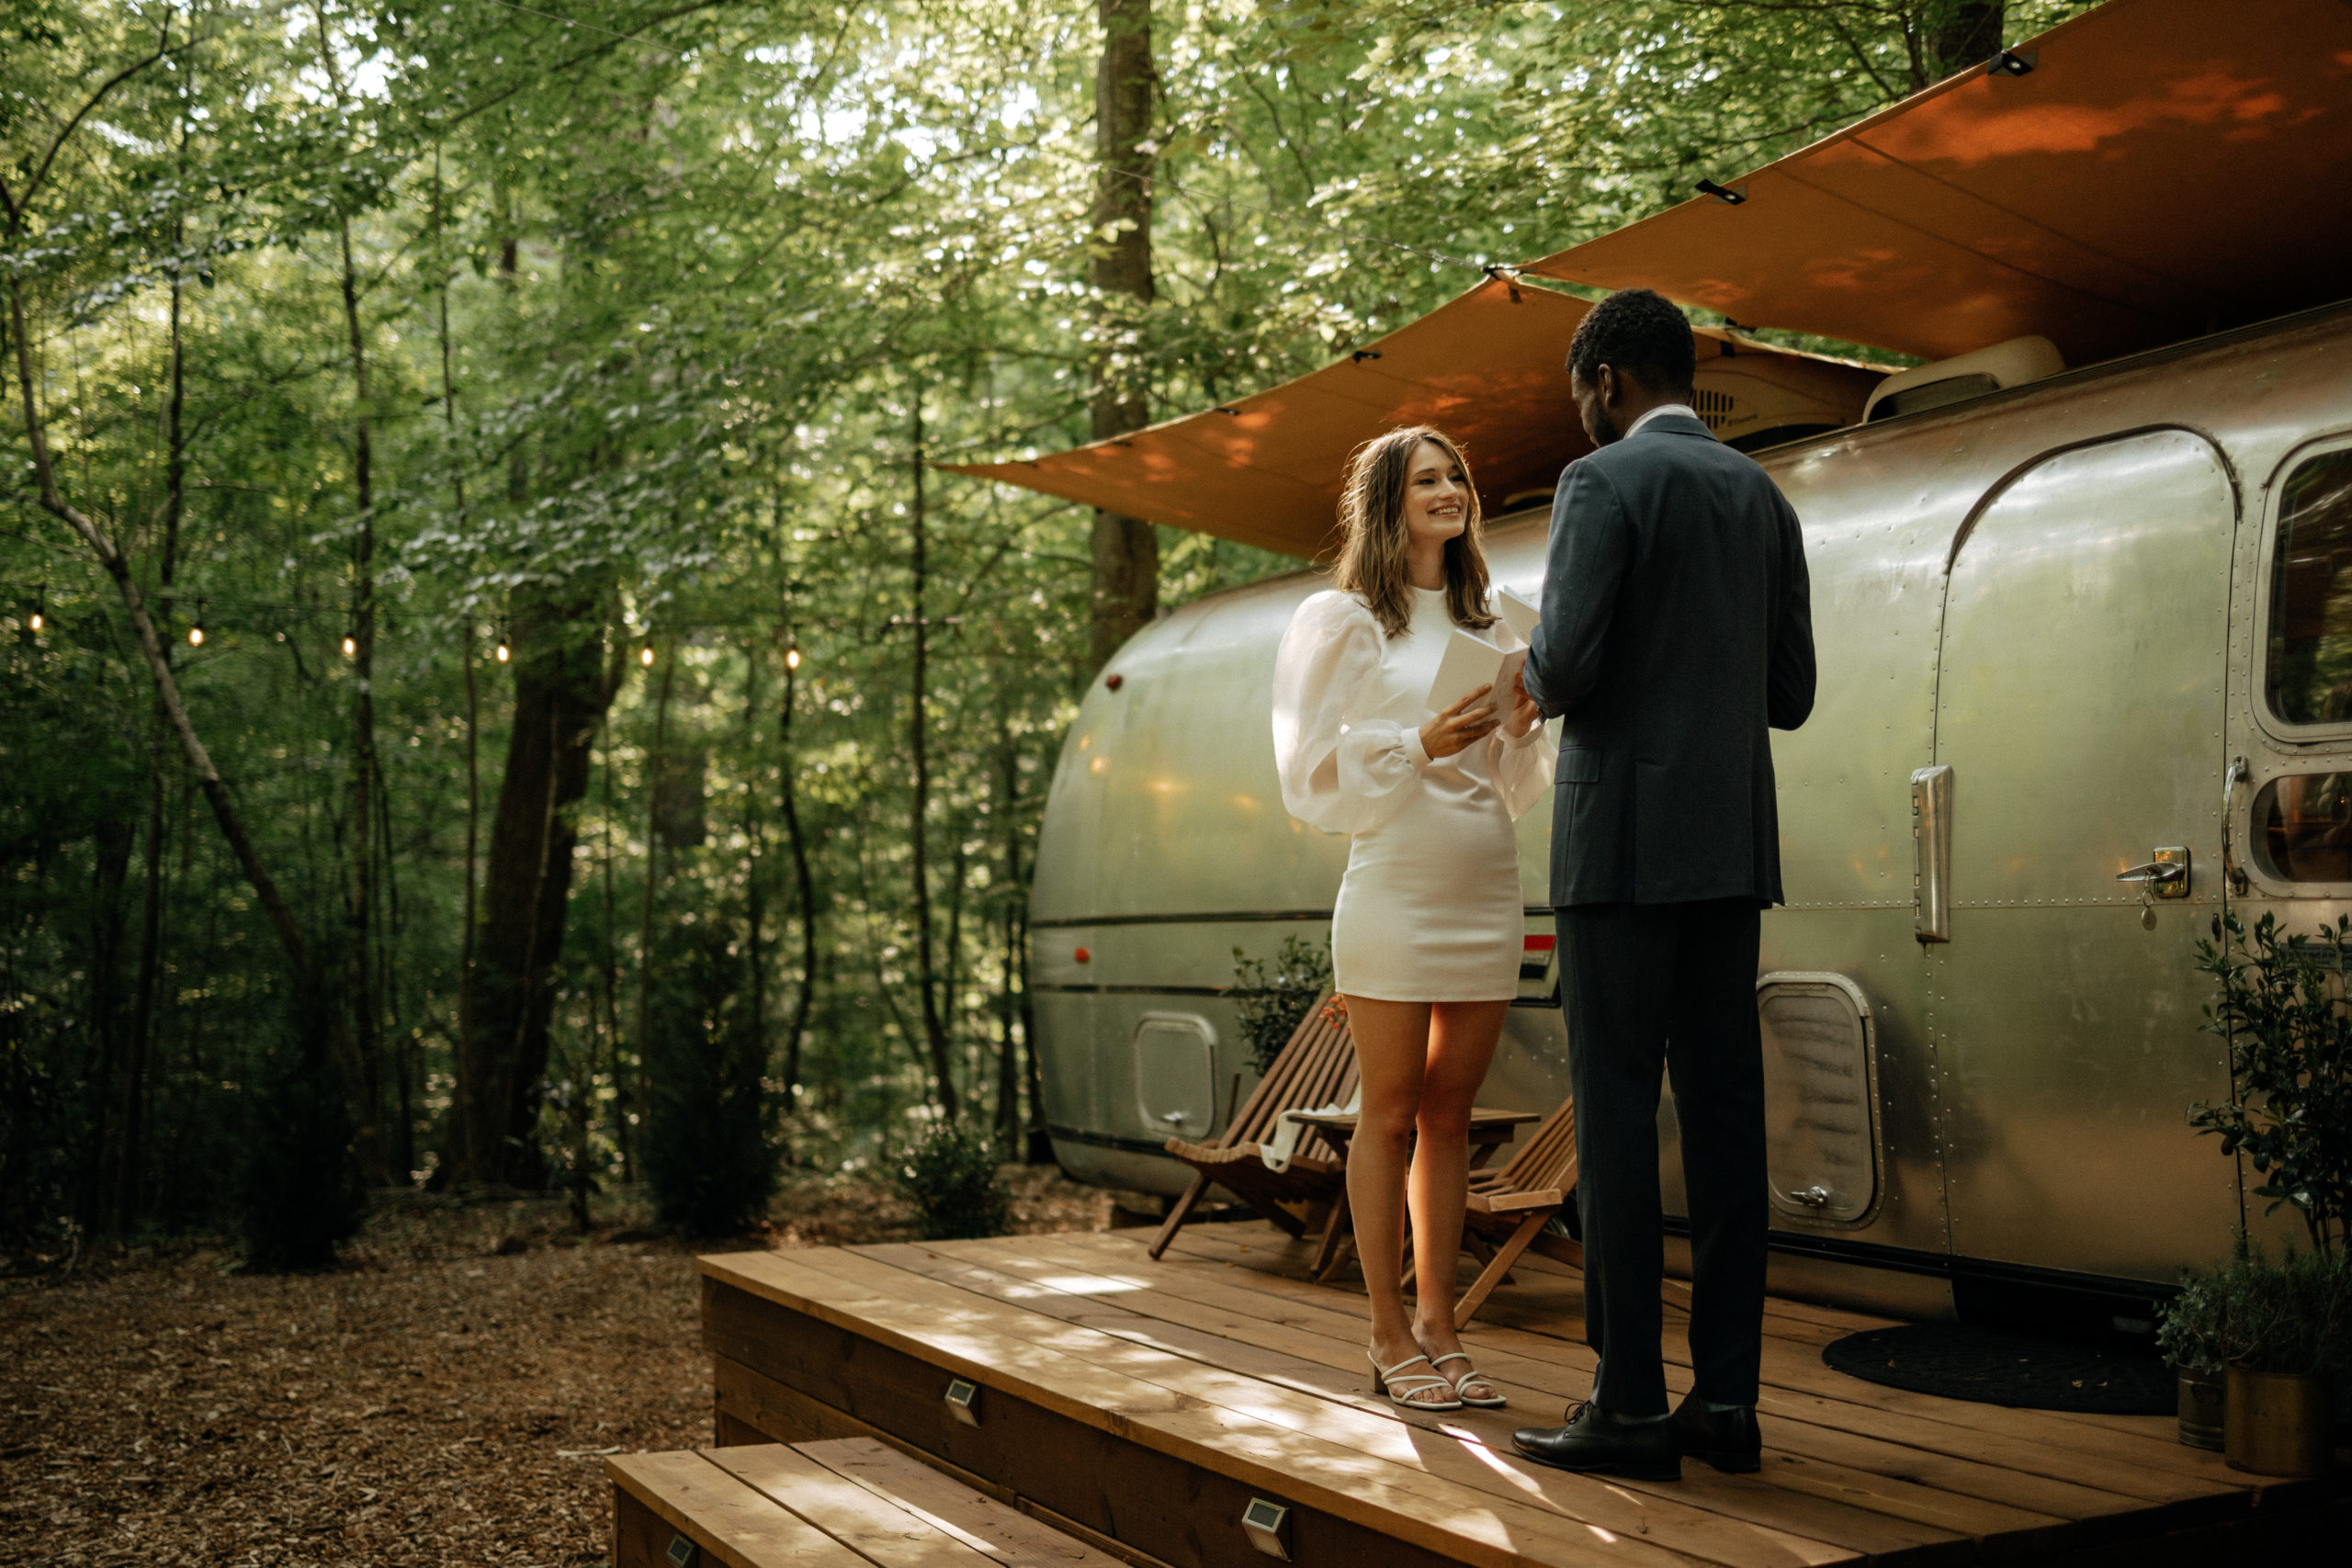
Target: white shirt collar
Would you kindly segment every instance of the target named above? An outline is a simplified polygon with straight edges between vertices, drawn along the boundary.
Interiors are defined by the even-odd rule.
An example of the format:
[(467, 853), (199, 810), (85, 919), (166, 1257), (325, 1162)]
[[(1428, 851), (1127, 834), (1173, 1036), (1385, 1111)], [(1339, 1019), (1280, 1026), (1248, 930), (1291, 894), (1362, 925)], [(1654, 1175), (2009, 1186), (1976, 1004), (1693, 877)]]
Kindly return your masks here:
[(1696, 419), (1697, 415), (1692, 408), (1686, 404), (1678, 402), (1656, 406), (1638, 418), (1624, 434), (1627, 438), (1639, 432), (1644, 426), (1663, 416), (1677, 415)]

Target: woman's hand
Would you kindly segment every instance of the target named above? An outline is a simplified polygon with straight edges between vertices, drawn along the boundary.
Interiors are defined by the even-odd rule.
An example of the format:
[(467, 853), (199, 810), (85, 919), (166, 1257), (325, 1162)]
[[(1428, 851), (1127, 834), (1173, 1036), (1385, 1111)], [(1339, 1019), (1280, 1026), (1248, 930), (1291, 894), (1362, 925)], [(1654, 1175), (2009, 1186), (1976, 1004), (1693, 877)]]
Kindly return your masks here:
[(1433, 760), (1454, 755), (1494, 731), (1502, 720), (1497, 706), (1481, 705), (1493, 688), (1484, 684), (1445, 708), (1419, 731), (1426, 753)]

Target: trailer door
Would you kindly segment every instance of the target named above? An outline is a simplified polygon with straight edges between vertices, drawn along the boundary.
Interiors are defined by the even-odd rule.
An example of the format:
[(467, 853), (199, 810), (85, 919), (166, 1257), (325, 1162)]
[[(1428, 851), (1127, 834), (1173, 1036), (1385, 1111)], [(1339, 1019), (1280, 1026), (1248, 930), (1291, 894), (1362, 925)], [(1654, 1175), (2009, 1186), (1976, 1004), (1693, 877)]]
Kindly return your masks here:
[[(1925, 946), (1951, 1248), (1959, 1258), (2144, 1280), (2169, 1280), (2179, 1263), (2222, 1254), (2239, 1213), (2234, 1166), (2186, 1124), (2188, 1107), (2230, 1092), (2222, 1043), (2200, 1030), (2206, 987), (2194, 967), (2194, 946), (2222, 906), (2221, 820), (2228, 587), (2236, 505), (2226, 465), (2200, 435), (2165, 428), (2053, 453), (1995, 489), (1959, 534), (1949, 572), (1938, 680), (1936, 761), (1951, 765), (1950, 941)], [(2186, 897), (2149, 898), (2118, 874), (2185, 857)]]

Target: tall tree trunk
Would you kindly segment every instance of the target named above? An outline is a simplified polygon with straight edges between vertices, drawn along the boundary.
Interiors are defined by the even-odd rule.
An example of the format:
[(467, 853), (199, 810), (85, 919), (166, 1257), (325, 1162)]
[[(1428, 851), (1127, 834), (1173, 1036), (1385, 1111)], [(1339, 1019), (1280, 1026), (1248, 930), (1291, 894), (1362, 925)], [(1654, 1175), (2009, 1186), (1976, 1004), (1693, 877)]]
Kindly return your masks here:
[[(766, 958), (763, 947), (764, 889), (763, 830), (759, 814), (760, 790), (754, 784), (745, 791), (746, 877), (751, 1043), (763, 1077), (767, 1070), (766, 998)], [(752, 638), (746, 638), (743, 647), (746, 661), (745, 756), (756, 756), (755, 743), (759, 697), (758, 682), (761, 651)]]
[[(1095, 292), (1099, 342), (1090, 407), (1092, 438), (1106, 439), (1143, 427), (1148, 421), (1139, 341), (1143, 314), (1155, 297), (1150, 237), (1154, 155), (1148, 144), (1155, 93), (1150, 0), (1096, 0), (1104, 41), (1096, 76), (1097, 167), (1089, 278)], [(1091, 542), (1091, 669), (1097, 670), (1157, 612), (1158, 541), (1150, 523), (1099, 510), (1094, 515)]]
[(1005, 705), (1000, 702), (998, 718), (1000, 775), (997, 807), (1002, 836), (1004, 886), (1002, 975), (1000, 994), (1000, 1032), (997, 1085), (996, 1126), (1000, 1148), (1008, 1158), (1018, 1146), (1021, 1127), (1018, 1038), (1015, 1027), (1018, 908), (1023, 897), (1018, 808), (1020, 783), (1018, 746)]
[(387, 1185), (391, 1178), (386, 1144), (380, 1044), (381, 1010), (376, 975), (377, 833), (373, 814), (378, 770), (372, 686), (373, 654), (376, 630), (372, 471), (372, 427), (368, 359), (358, 299), (358, 281), (347, 220), (340, 224), (341, 288), (355, 403), (353, 446), (356, 524), (352, 543), (353, 598), (347, 648), (353, 667), (352, 769), (348, 798), (352, 874), (346, 918), (354, 1045), (360, 1064), (358, 1149), (370, 1185)]
[[(168, 720), (160, 699), (153, 705), (150, 729), (148, 807), (144, 849), (141, 948), (135, 986), (123, 1106), (124, 1138), (121, 1162), (115, 1185), (114, 1206), (118, 1227), (130, 1224), (143, 1186), (143, 1122), (146, 1064), (153, 1033), (156, 996), (160, 979), (163, 921)], [(164, 412), (165, 491), (157, 568), (159, 617), (167, 625), (173, 614), (178, 535), (184, 516), (186, 479), (184, 312), (183, 284), (175, 272), (168, 294), (169, 387)], [(175, 222), (174, 243), (182, 241), (182, 229)]]
[(123, 1112), (108, 1113), (128, 1100), (119, 972), (129, 917), (125, 897), (135, 825), (128, 816), (108, 815), (94, 834), (94, 907), (91, 911), (85, 1017), (97, 1055), (98, 1108), (85, 1175), (83, 1217), (103, 1234), (120, 1235), (128, 1224), (127, 1205), (120, 1204), (119, 1180), (135, 1134)]
[(614, 1091), (614, 1131), (624, 1182), (636, 1180), (628, 1101), (626, 1097), (620, 1030), (617, 1016), (617, 942), (612, 828), (615, 814), (610, 733), (607, 722), (602, 763), (603, 807), (600, 825), (603, 908), (603, 939), (602, 965), (604, 1032), (607, 1042), (610, 1077)]
[(797, 1105), (803, 1042), (813, 1003), (819, 957), (816, 906), (806, 843), (797, 807), (796, 784), (797, 761), (792, 747), (792, 728), (799, 657), (796, 643), (787, 642), (784, 691), (779, 708), (780, 807), (794, 865), (802, 941), (801, 976), (785, 1046), (784, 1090), (787, 1108)]
[(910, 824), (911, 887), (916, 926), (916, 951), (921, 1008), (926, 1044), (942, 1111), (952, 1121), (958, 1112), (958, 1099), (953, 1077), (949, 1035), (943, 1012), (936, 975), (933, 915), (928, 880), (926, 818), (931, 791), (927, 743), (927, 679), (928, 642), (924, 596), (927, 584), (925, 457), (921, 387), (917, 388), (912, 412), (911, 611), (912, 654), (910, 731), (912, 773)]
[(491, 831), (475, 964), (477, 984), (471, 1032), (460, 1040), (450, 1118), (448, 1181), (538, 1187), (546, 1171), (535, 1141), (538, 1090), (547, 1066), (553, 973), (561, 952), (577, 835), (576, 807), (586, 793), (593, 739), (618, 685), (622, 666), (602, 660), (595, 604), (587, 599), (533, 597), (514, 605), (512, 630), (515, 696), (509, 751)]
[[(278, 888), (263, 865), (232, 797), (188, 717), (163, 644), (126, 557), (112, 539), (64, 497), (58, 484), (37, 394), (20, 283), (9, 282), (10, 331), (14, 340), (20, 401), (33, 465), (38, 504), (69, 526), (97, 559), (117, 588), (172, 728), (178, 739), (191, 772), (292, 970), (302, 976), (310, 974), (311, 956), (308, 944)], [(339, 1042), (345, 1067), (351, 1068), (346, 1040)]]
[(677, 661), (673, 646), (670, 657), (662, 661), (662, 674), (657, 689), (654, 739), (644, 766), (646, 841), (644, 881), (639, 926), (637, 1021), (638, 1071), (634, 1100), (638, 1127), (650, 1127), (651, 1075), (654, 1054), (651, 1046), (652, 1015), (651, 990), (654, 962), (654, 920), (659, 877), (661, 781), (666, 761), (666, 728)]
[[(478, 902), (481, 804), (479, 761), (480, 713), (474, 615), (469, 608), (461, 626), (460, 651), (465, 705), (466, 810), (461, 938), (457, 988), (458, 1030), (460, 1040), (471, 1037)], [(454, 377), (447, 295), (454, 273), (447, 250), (441, 148), (435, 144), (432, 188), (432, 217), (437, 280), (435, 291), (441, 400), (453, 500), (461, 530), (465, 525), (468, 511), (462, 465), (458, 459)]]
[[(338, 220), (343, 310), (353, 380), (356, 528), (352, 543), (353, 600), (344, 649), (354, 664), (352, 766), (347, 810), (352, 872), (346, 904), (346, 969), (352, 1039), (359, 1076), (351, 1087), (358, 1098), (357, 1150), (368, 1182), (381, 1186), (390, 1179), (383, 1137), (383, 1087), (379, 1048), (379, 1013), (373, 961), (376, 845), (372, 811), (375, 796), (375, 731), (372, 698), (372, 661), (375, 623), (372, 497), (372, 440), (368, 364), (348, 217)], [(321, 63), (339, 109), (348, 107), (344, 79), (322, 0), (312, 0)]]
[(1939, 79), (1989, 60), (2004, 44), (2005, 0), (1930, 0), (1925, 10), (1926, 53), (1932, 63), (1932, 79)]

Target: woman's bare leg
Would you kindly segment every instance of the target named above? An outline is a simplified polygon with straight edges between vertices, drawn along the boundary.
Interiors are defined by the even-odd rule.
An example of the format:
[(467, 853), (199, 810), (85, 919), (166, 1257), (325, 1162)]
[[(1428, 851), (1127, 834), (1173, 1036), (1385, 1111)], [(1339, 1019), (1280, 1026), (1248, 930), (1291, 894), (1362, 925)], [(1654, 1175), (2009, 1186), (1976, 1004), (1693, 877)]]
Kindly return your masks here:
[[(1438, 1003), (1432, 1009), (1418, 1117), (1419, 1138), (1410, 1174), (1417, 1304), (1414, 1330), (1419, 1344), (1432, 1357), (1461, 1349), (1452, 1319), (1468, 1173), (1467, 1134), (1471, 1113), (1494, 1055), (1509, 1007), (1508, 1001)], [(1465, 1370), (1458, 1363), (1449, 1363), (1445, 1372), (1457, 1377)], [(1494, 1391), (1473, 1385), (1469, 1393), (1485, 1397)]]
[(1431, 1005), (1350, 997), (1345, 1005), (1360, 1066), (1361, 1102), (1357, 1130), (1349, 1149), (1346, 1175), (1355, 1245), (1369, 1294), (1372, 1315), (1372, 1352), (1385, 1368), (1423, 1353), (1414, 1333), (1400, 1284), (1408, 1154), (1419, 1115), (1430, 1051)]

